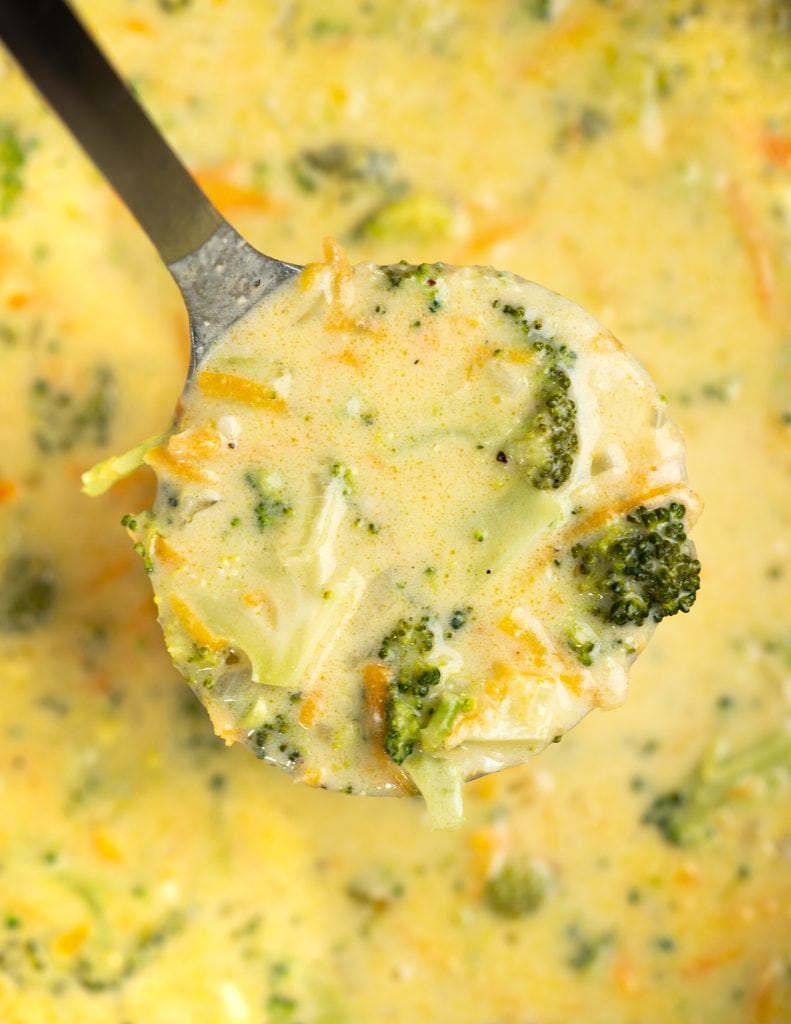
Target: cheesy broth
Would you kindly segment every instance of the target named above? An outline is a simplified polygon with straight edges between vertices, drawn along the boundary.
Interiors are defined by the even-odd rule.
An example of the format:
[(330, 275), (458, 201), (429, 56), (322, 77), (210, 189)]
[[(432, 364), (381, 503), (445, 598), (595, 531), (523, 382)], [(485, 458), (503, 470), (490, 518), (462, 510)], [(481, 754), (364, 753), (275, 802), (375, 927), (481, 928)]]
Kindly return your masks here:
[[(352, 269), (342, 251), (330, 243), (327, 264), (312, 264), (237, 324), (203, 362), (186, 394), (174, 432), (144, 455), (160, 480), (154, 509), (125, 519), (151, 577), (168, 648), (227, 742), (239, 741), (306, 782), (357, 793), (396, 794), (421, 789), (438, 823), (459, 821), (463, 779), (522, 762), (562, 735), (593, 707), (618, 705), (625, 696), (627, 670), (664, 612), (640, 603), (638, 583), (620, 596), (626, 620), (617, 625), (606, 617), (613, 599), (597, 597), (590, 576), (580, 572), (579, 544), (647, 506), (684, 530), (697, 506), (686, 485), (681, 440), (648, 376), (592, 317), (544, 288), (491, 268), (362, 264)], [(689, 550), (677, 590), (684, 610), (694, 601), (700, 567)]]
[(438, 1020), (464, 1024), (660, 1024), (784, 1024), (791, 1019), (791, 828), (786, 727), (789, 714), (790, 525), (791, 19), (783, 2), (416, 2), (395, 4), (97, 0), (77, 5), (221, 209), (259, 248), (296, 263), (317, 260), (320, 236), (336, 236), (356, 261), (495, 265), (544, 284), (583, 306), (624, 339), (653, 376), (686, 437), (690, 475), (707, 508), (694, 532), (704, 576), (695, 612), (664, 624), (632, 671), (629, 699), (616, 711), (593, 715), (530, 763), (467, 786), (467, 823), (458, 832), (432, 833), (419, 800), (367, 800), (311, 790), (213, 738), (204, 714), (165, 654), (148, 583), (117, 521), (130, 510), (151, 507), (154, 481), (143, 470), (97, 501), (79, 494), (79, 474), (94, 462), (167, 428), (187, 367), (187, 326), (178, 295), (139, 230), (16, 71), (4, 63), (0, 85), (0, 724), (0, 1018), (2, 1022), (348, 1024)]

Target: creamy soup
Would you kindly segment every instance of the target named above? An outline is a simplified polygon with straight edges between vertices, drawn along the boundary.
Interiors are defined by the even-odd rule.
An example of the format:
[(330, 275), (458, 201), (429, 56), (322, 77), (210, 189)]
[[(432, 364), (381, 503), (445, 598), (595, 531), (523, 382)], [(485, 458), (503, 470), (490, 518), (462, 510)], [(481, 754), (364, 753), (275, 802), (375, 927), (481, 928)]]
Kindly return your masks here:
[[(151, 575), (169, 652), (208, 709), (218, 733), (310, 783), (356, 793), (397, 794), (420, 788), (438, 824), (459, 821), (462, 780), (521, 762), (567, 732), (591, 707), (615, 707), (625, 696), (626, 672), (661, 618), (692, 606), (700, 573), (685, 532), (697, 501), (686, 488), (681, 442), (651, 381), (598, 323), (558, 295), (500, 271), (435, 264), (350, 267), (342, 251), (330, 244), (327, 264), (312, 264), (237, 324), (200, 365), (169, 438), (145, 448), (144, 460), (160, 478), (155, 509), (124, 519)], [(114, 458), (88, 475), (89, 484), (125, 460)]]
[[(433, 831), (420, 799), (370, 799), (310, 789), (217, 738), (164, 648), (148, 579), (118, 521), (154, 503), (155, 474), (143, 468), (97, 500), (80, 494), (80, 474), (97, 462), (168, 430), (188, 365), (187, 325), (178, 294), (141, 232), (18, 73), (4, 61), (0, 81), (0, 519), (0, 1019), (3, 1023), (168, 1024), (376, 1024), (433, 1021), (461, 1024), (786, 1024), (791, 1018), (791, 824), (788, 739), (791, 617), (791, 19), (782, 0), (658, 3), (538, 0), (283, 3), (270, 0), (95, 0), (76, 4), (218, 206), (262, 250), (297, 264), (320, 260), (323, 236), (339, 239), (353, 264), (491, 265), (543, 284), (588, 310), (629, 347), (657, 384), (665, 414), (683, 430), (690, 477), (706, 508), (693, 532), (703, 575), (695, 609), (664, 622), (630, 672), (629, 696), (618, 709), (595, 712), (536, 758), (465, 786), (466, 823), (456, 831)], [(336, 414), (348, 430), (375, 431), (351, 366), (337, 364), (350, 383)], [(239, 513), (259, 538), (254, 488), (239, 480)], [(297, 529), (299, 489), (281, 501), (295, 510), (272, 529)], [(218, 401), (203, 392), (184, 416)], [(358, 538), (373, 548), (388, 536), (382, 531)], [(406, 608), (376, 630), (388, 637)], [(268, 370), (259, 383), (288, 386)]]

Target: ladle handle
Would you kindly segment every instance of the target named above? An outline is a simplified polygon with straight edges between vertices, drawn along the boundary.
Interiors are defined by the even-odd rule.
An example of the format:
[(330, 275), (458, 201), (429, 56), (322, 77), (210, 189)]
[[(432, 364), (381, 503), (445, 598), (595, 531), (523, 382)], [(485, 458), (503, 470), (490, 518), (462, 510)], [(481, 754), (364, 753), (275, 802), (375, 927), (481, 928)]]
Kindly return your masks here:
[(225, 222), (156, 129), (134, 97), (92, 39), (65, 0), (0, 0), (0, 38), (25, 72), (55, 110), (143, 227), (166, 264), (170, 265), (198, 249)]

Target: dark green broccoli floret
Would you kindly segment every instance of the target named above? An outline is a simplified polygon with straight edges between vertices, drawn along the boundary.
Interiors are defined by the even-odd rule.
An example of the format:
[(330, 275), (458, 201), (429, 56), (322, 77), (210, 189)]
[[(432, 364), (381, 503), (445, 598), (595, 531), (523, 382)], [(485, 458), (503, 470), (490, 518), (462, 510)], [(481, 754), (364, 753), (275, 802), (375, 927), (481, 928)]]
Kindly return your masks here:
[(264, 723), (255, 730), (250, 736), (252, 743), (252, 750), (257, 758), (279, 764), (281, 767), (292, 768), (302, 759), (302, 751), (295, 745), (294, 734), (294, 723), (281, 713), (277, 713), (271, 721)]
[(607, 931), (595, 933), (584, 931), (576, 924), (572, 924), (567, 928), (566, 932), (571, 948), (566, 960), (567, 966), (578, 972), (583, 973), (590, 969), (596, 962), (605, 950), (613, 944), (616, 935), (611, 931)]
[(25, 553), (18, 553), (10, 557), (4, 571), (0, 593), (0, 630), (13, 633), (28, 632), (45, 621), (50, 615), (56, 592), (54, 572), (50, 563), (46, 559)]
[(7, 216), (11, 211), (24, 186), (22, 174), (27, 158), (27, 146), (21, 141), (15, 128), (11, 124), (0, 125), (0, 216)]
[(428, 615), (418, 620), (402, 619), (391, 633), (384, 637), (377, 656), (391, 667), (392, 675), (387, 692), (385, 750), (396, 763), (401, 764), (410, 756), (418, 745), (428, 753), (440, 751), (457, 718), (474, 708), (474, 699), (464, 694), (436, 691), (442, 675), (439, 669), (425, 658), (434, 648), (435, 639)]
[(414, 265), (402, 261), (398, 263), (381, 267), (390, 288), (400, 288), (404, 282), (415, 281), (424, 290), (428, 312), (437, 313), (442, 307), (442, 301), (438, 293), (438, 283), (445, 268), (444, 264), (440, 263), (432, 264), (425, 263)]
[(591, 611), (606, 622), (621, 626), (631, 623), (640, 626), (649, 617), (655, 622), (679, 612), (687, 612), (693, 605), (700, 582), (700, 566), (684, 528), (685, 507), (678, 502), (651, 509), (640, 506), (590, 540), (576, 544), (570, 549), (576, 572), (580, 578), (580, 591), (592, 598)]
[(45, 378), (38, 378), (32, 382), (30, 393), (30, 407), (34, 425), (33, 440), (43, 454), (65, 453), (84, 441), (97, 445), (108, 444), (114, 414), (116, 386), (113, 372), (107, 367), (95, 367), (92, 385), (83, 397), (77, 397), (70, 391), (60, 388)]
[(503, 313), (514, 320), (525, 334), (537, 356), (539, 367), (539, 378), (534, 407), (530, 414), (502, 447), (507, 461), (515, 461), (523, 470), (534, 487), (542, 490), (557, 489), (569, 478), (579, 445), (576, 421), (576, 404), (570, 396), (571, 379), (568, 372), (577, 355), (563, 345), (555, 345), (540, 333), (542, 326), (540, 321), (530, 321), (524, 307), (506, 304), (501, 307)]
[(582, 665), (588, 667), (592, 665), (597, 652), (597, 640), (587, 632), (584, 632), (579, 625), (574, 629), (569, 631), (566, 637), (569, 647)]
[(253, 510), (259, 531), (262, 532), (269, 526), (292, 513), (293, 508), (276, 495), (267, 484), (264, 473), (260, 471), (251, 471), (246, 473), (244, 479), (254, 494), (255, 502)]
[(711, 817), (726, 804), (735, 786), (751, 776), (764, 775), (778, 768), (791, 768), (791, 735), (783, 732), (771, 736), (744, 751), (719, 760), (703, 759), (679, 786), (656, 797), (643, 817), (643, 823), (656, 827), (666, 842), (678, 846), (692, 846), (708, 838), (713, 832)]
[(387, 729), (385, 739), (385, 749), (394, 761), (400, 765), (412, 753), (419, 738), (421, 729), (426, 725), (430, 716), (429, 694), (440, 681), (440, 670), (426, 661), (425, 657), (434, 647), (434, 638), (427, 615), (416, 621), (402, 619), (391, 633), (384, 637), (377, 656), (393, 667), (393, 678), (389, 685), (386, 708)]
[(510, 860), (488, 881), (484, 893), (484, 900), (490, 910), (502, 917), (515, 918), (527, 916), (535, 912), (544, 902), (550, 887), (550, 876), (547, 870), (534, 861), (527, 859)]
[(299, 153), (290, 166), (297, 185), (307, 192), (316, 192), (324, 181), (331, 181), (341, 185), (358, 185), (363, 184), (380, 188), (390, 189), (404, 186), (399, 174), (394, 154), (385, 150), (339, 142), (335, 142), (319, 148), (308, 148)]

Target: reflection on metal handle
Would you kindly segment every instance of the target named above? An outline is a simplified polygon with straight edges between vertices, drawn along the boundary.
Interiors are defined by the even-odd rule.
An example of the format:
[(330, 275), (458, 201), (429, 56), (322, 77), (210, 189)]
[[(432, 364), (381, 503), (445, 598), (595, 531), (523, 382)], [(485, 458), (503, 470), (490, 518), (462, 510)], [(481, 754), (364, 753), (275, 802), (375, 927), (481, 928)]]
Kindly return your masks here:
[(171, 264), (193, 252), (225, 222), (177, 158), (64, 0), (0, 0), (0, 37), (20, 65), (113, 186), (149, 236), (166, 264)]

